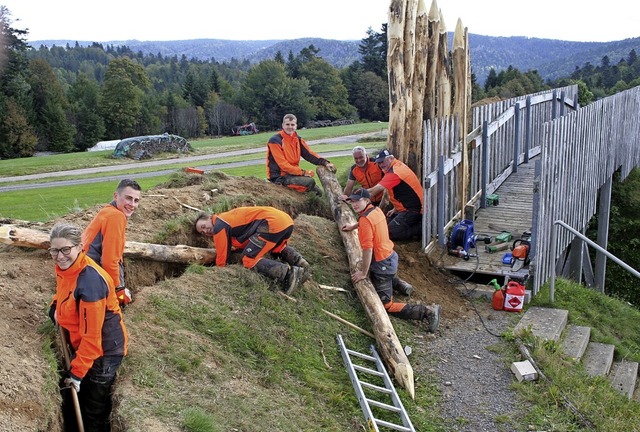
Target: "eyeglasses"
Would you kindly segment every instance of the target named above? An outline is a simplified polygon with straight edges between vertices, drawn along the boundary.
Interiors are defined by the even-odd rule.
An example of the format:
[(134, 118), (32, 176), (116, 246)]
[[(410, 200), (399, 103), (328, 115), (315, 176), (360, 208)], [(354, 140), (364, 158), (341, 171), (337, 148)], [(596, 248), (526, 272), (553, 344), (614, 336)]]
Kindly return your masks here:
[(57, 249), (58, 248), (49, 248), (48, 250), (51, 256), (53, 257), (57, 257), (59, 252), (60, 252), (65, 256), (66, 256), (70, 255), (71, 251), (72, 248), (76, 246), (77, 245), (72, 245), (74, 246), (68, 246)]

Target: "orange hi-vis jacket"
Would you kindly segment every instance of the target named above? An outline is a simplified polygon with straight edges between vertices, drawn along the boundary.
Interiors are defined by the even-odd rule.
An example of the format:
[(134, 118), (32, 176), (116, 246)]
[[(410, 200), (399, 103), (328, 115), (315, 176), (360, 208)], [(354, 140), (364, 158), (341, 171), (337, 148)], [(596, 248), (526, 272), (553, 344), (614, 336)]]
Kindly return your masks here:
[(115, 200), (108, 205), (101, 209), (84, 231), (82, 236), (83, 250), (90, 257), (103, 268), (105, 269), (112, 279), (116, 287), (125, 286), (124, 275), (123, 255), (125, 247), (127, 219), (123, 212), (116, 208)]
[(422, 213), (423, 209), (423, 189), (416, 175), (407, 165), (396, 159), (395, 158), (379, 183), (388, 191), (390, 200), (397, 212), (408, 211)]
[(263, 233), (267, 238), (270, 233), (279, 233), (288, 229), (294, 225), (292, 218), (286, 213), (272, 207), (239, 207), (227, 212), (212, 215), (213, 231), (213, 236), (216, 252), (216, 266), (225, 266), (232, 248), (243, 248), (248, 244), (249, 238), (257, 232)]
[(287, 175), (295, 175), (299, 176), (304, 175), (304, 170), (299, 165), (301, 157), (314, 165), (323, 165), (327, 163), (327, 160), (321, 157), (311, 150), (307, 143), (296, 133), (289, 135), (281, 131), (269, 139), (267, 146), (266, 167), (267, 165), (267, 177), (270, 181), (274, 181), (278, 178)]
[(387, 259), (394, 253), (393, 249), (394, 245), (389, 236), (387, 223), (385, 214), (380, 208), (369, 204), (360, 214), (358, 222), (358, 236), (362, 249), (373, 249), (373, 260), (380, 261)]
[[(355, 181), (364, 188), (369, 189), (378, 184), (382, 178), (384, 174), (373, 158), (369, 158), (364, 167), (360, 167), (354, 163), (349, 172), (348, 179)], [(370, 198), (373, 203), (379, 203), (382, 199), (383, 193), (380, 193)]]
[(51, 303), (56, 305), (56, 319), (58, 324), (69, 332), (70, 342), (76, 354), (71, 362), (70, 374), (81, 380), (92, 366), (94, 361), (104, 355), (126, 355), (127, 351), (128, 336), (112, 280), (108, 274), (82, 251), (72, 266), (65, 270), (55, 267), (56, 279), (56, 292)]

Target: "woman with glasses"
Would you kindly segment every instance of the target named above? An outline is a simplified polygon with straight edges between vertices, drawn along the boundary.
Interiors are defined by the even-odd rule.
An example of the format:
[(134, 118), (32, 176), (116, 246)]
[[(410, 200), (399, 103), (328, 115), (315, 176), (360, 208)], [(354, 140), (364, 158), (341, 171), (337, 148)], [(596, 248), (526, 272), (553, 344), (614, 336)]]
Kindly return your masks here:
[(73, 351), (67, 378), (64, 384), (74, 387), (78, 393), (81, 411), (86, 431), (110, 431), (110, 415), (112, 407), (111, 392), (117, 370), (126, 354), (127, 346), (127, 334), (112, 279), (106, 272), (82, 251), (82, 230), (76, 225), (65, 223), (58, 223), (51, 229), (49, 253), (55, 262), (56, 290), (49, 311), (50, 319), (69, 333), (69, 341)]

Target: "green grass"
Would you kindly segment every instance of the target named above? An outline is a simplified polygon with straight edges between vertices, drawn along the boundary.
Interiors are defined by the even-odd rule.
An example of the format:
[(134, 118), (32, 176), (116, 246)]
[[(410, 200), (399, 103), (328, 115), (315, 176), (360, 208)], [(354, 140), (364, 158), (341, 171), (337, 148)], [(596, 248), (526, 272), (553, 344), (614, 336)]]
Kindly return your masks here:
[(217, 427), (218, 422), (213, 416), (209, 415), (199, 408), (188, 408), (183, 414), (183, 427), (188, 432), (218, 432), (223, 430)]
[[(30, 189), (0, 193), (0, 217), (40, 222), (51, 220), (70, 213), (76, 212), (95, 205), (111, 201), (116, 184), (112, 181), (80, 185), (60, 187)], [(163, 176), (137, 180), (144, 190), (150, 188), (168, 180), (169, 176)]]
[[(110, 201), (115, 187), (115, 181), (107, 181), (81, 185), (30, 189), (4, 192), (0, 193), (0, 217), (41, 222), (54, 219), (68, 213), (79, 211), (98, 204)], [(262, 164), (219, 170), (228, 174), (236, 176), (251, 176), (259, 178), (265, 178), (265, 168)], [(346, 172), (353, 162), (352, 156), (330, 158), (338, 169), (337, 176), (342, 185), (346, 182)], [(169, 179), (170, 175), (137, 179), (144, 191), (166, 182)], [(151, 169), (105, 173), (110, 176), (121, 174), (125, 178), (127, 174), (160, 170), (161, 166)], [(303, 160), (300, 166), (306, 169), (316, 169), (313, 165)], [(331, 146), (330, 152), (341, 146)], [(99, 177), (100, 175), (82, 177)], [(319, 183), (317, 176), (315, 181)], [(202, 162), (197, 164), (203, 166)], [(140, 204), (144, 206), (144, 201)], [(250, 159), (245, 156), (246, 160)]]
[[(515, 385), (521, 397), (525, 399), (529, 407), (523, 414), (523, 423), (533, 425), (536, 430), (576, 431), (586, 430), (619, 431), (640, 431), (640, 403), (629, 400), (613, 389), (606, 377), (588, 378), (581, 364), (575, 365), (562, 356), (557, 343), (530, 342), (532, 354), (538, 365), (549, 380), (536, 383), (523, 382)], [(569, 310), (569, 323), (592, 327), (591, 341), (614, 344), (616, 360), (640, 361), (640, 312), (626, 303), (603, 295), (574, 283), (559, 279), (556, 283), (553, 305), (549, 303), (548, 285), (533, 299), (531, 305), (564, 309)], [(567, 402), (573, 404), (579, 414), (567, 408)]]
[[(346, 332), (349, 345), (365, 353), (370, 340), (347, 330), (322, 312), (322, 307), (342, 312), (357, 307), (357, 299), (323, 299), (316, 290), (300, 290), (296, 304), (276, 295), (272, 286), (256, 274), (238, 266), (231, 266), (223, 269), (206, 269), (202, 275), (190, 274), (155, 285), (142, 310), (132, 307), (127, 311), (132, 338), (138, 341), (123, 365), (121, 379), (135, 385), (135, 396), (121, 396), (120, 414), (130, 431), (144, 430), (143, 419), (153, 417), (166, 424), (175, 424), (177, 413), (182, 413), (181, 421), (186, 430), (222, 430), (263, 431), (345, 431), (362, 423), (362, 414), (335, 342), (335, 334)], [(421, 396), (411, 410), (427, 403)], [(428, 424), (438, 424), (438, 419), (430, 419)], [(198, 288), (185, 290), (186, 285)]]
[[(264, 161), (265, 153), (255, 153), (251, 154), (199, 160), (197, 161), (178, 163), (169, 163), (165, 165), (158, 165), (150, 167), (136, 168), (125, 165), (119, 170), (112, 170), (87, 174), (67, 175), (54, 177), (50, 177), (40, 180), (23, 180), (16, 182), (0, 182), (0, 186), (24, 184), (37, 184), (46, 181), (58, 181), (89, 178), (93, 178), (110, 177), (119, 175), (124, 176), (134, 173), (140, 173), (153, 172), (165, 170), (173, 170), (177, 171), (187, 167), (219, 165), (233, 162), (252, 161)], [(353, 147), (353, 144), (319, 144), (312, 147), (316, 152), (322, 154), (330, 152), (349, 150)], [(367, 147), (371, 150), (375, 150), (384, 146), (384, 142), (376, 141), (374, 145), (368, 144)], [(116, 161), (113, 165), (120, 166)]]
[[(33, 157), (5, 160), (0, 160), (0, 177), (6, 177), (85, 168), (115, 165), (125, 165), (137, 162), (126, 159), (115, 159), (110, 157), (113, 151), (100, 151), (98, 152), (83, 152), (51, 155), (44, 157)], [(264, 147), (274, 132), (267, 132), (254, 135), (208, 139), (202, 139), (190, 141), (195, 150), (194, 155), (218, 153), (235, 150)], [(361, 124), (303, 130), (299, 131), (300, 135), (307, 141), (373, 132), (384, 133), (389, 123), (363, 123)], [(158, 158), (175, 158), (174, 154), (162, 154)]]
[[(238, 265), (231, 265), (223, 268), (191, 265), (180, 276), (164, 280), (151, 287), (137, 287), (137, 300), (124, 312), (131, 342), (130, 351), (119, 373), (117, 422), (121, 429), (133, 432), (153, 429), (151, 419), (169, 429), (192, 431), (281, 431), (340, 432), (350, 430), (365, 430), (364, 418), (337, 346), (336, 335), (341, 333), (349, 349), (367, 353), (372, 340), (326, 315), (322, 309), (328, 310), (361, 327), (370, 329), (370, 324), (356, 295), (329, 293), (308, 283), (294, 294), (295, 302), (276, 294), (278, 287), (272, 282)], [(308, 236), (297, 234), (291, 244), (312, 262), (313, 281), (350, 288), (348, 260), (334, 259), (336, 245), (341, 243), (340, 233), (332, 221), (318, 216), (300, 215), (298, 219)], [(446, 431), (437, 407), (438, 393), (435, 383), (425, 376), (416, 381), (416, 399), (412, 400), (402, 388), (396, 388), (418, 431)], [(400, 338), (410, 340), (423, 333), (410, 323), (395, 320), (394, 324)], [(178, 221), (166, 221), (167, 232), (189, 229)], [(297, 205), (304, 209), (307, 201), (299, 200)]]

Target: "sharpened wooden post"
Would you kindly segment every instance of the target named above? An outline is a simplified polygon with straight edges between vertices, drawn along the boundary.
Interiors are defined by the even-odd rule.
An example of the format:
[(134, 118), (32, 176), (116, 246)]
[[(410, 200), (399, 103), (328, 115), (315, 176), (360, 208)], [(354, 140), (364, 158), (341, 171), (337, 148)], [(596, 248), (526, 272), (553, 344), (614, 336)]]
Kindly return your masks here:
[[(391, 374), (396, 379), (397, 383), (407, 390), (411, 397), (415, 399), (415, 392), (413, 370), (392, 325), (388, 315), (369, 278), (354, 284), (357, 293), (368, 317), (371, 321), (380, 354)], [(349, 261), (351, 273), (360, 268), (362, 259), (362, 251), (356, 231), (345, 232), (340, 229), (344, 225), (356, 223), (356, 217), (349, 205), (339, 199), (342, 189), (335, 175), (324, 167), (320, 165), (317, 169), (318, 176), (323, 186), (335, 220), (338, 226)]]

